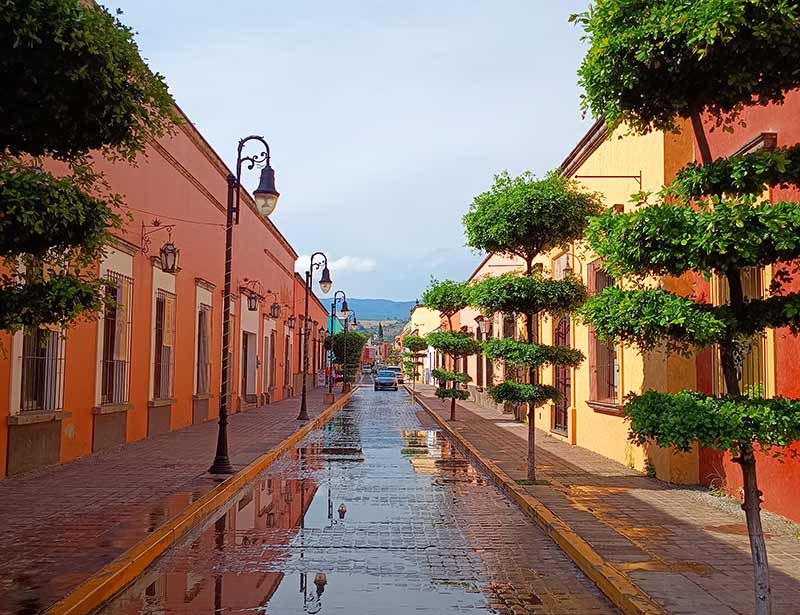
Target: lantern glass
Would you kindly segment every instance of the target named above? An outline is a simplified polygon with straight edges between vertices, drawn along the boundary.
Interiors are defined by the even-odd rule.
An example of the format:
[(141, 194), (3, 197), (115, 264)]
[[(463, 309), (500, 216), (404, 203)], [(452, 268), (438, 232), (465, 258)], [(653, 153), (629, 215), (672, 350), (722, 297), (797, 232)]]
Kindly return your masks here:
[(256, 311), (258, 308), (258, 296), (254, 294), (249, 294), (247, 297), (248, 311)]
[(277, 319), (280, 315), (280, 305), (276, 302), (274, 302), (271, 306), (271, 317)]
[(295, 318), (296, 317), (292, 316), (288, 318), (288, 325), (290, 329), (294, 329), (295, 325)]
[(345, 298), (342, 303), (341, 309), (340, 311), (341, 317), (345, 320), (349, 319), (350, 314), (349, 305), (348, 307), (347, 301)]
[(326, 264), (323, 270), (321, 278), (319, 283), (321, 289), (324, 294), (327, 294), (331, 289), (332, 285), (332, 281), (330, 276), (330, 272)]
[(489, 326), (490, 322), (486, 317), (481, 316), (475, 319), (479, 326), (481, 332), (484, 336), (488, 334), (489, 330)]
[(253, 194), (256, 205), (260, 215), (265, 218), (275, 211), (279, 195), (275, 187), (275, 173), (269, 164), (261, 172), (260, 182)]
[(166, 273), (175, 273), (177, 267), (179, 251), (171, 241), (166, 242), (160, 250), (160, 259), (162, 271)]

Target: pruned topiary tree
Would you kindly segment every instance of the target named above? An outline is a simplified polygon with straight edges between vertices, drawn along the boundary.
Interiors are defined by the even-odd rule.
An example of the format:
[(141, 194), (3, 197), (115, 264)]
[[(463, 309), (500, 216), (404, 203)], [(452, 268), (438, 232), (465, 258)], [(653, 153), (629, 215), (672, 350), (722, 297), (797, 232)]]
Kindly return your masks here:
[(408, 352), (407, 362), (404, 362), (404, 367), (407, 367), (407, 372), (412, 379), (412, 391), (415, 391), (416, 380), (419, 376), (422, 363), (429, 345), (426, 339), (417, 335), (408, 335), (403, 337), (403, 344)]
[[(445, 331), (430, 333), (426, 338), (428, 344), (438, 351), (448, 356), (454, 366), (460, 358), (480, 354), (482, 350), (482, 344), (468, 333), (462, 332)], [(431, 375), (440, 383), (435, 394), (441, 399), (449, 398), (451, 402), (450, 411), (450, 421), (456, 421), (456, 400), (466, 400), (469, 396), (468, 391), (458, 388), (458, 384), (463, 384), (469, 381), (469, 375), (458, 373), (454, 370), (436, 369)]]
[(586, 297), (586, 290), (579, 278), (570, 274), (559, 280), (547, 278), (541, 270), (533, 267), (535, 258), (557, 248), (565, 248), (583, 236), (589, 216), (600, 210), (599, 198), (594, 194), (581, 191), (576, 184), (554, 173), (540, 180), (528, 172), (516, 178), (503, 173), (497, 176), (490, 190), (476, 197), (464, 219), (468, 245), (479, 250), (519, 257), (523, 263), (523, 271), (482, 279), (469, 288), (469, 303), (491, 316), (496, 313), (525, 315), (527, 338), (525, 342), (510, 339), (490, 340), (485, 345), (485, 355), (492, 359), (504, 359), (506, 366), (524, 366), (528, 368), (528, 383), (517, 383), (508, 379), (502, 385), (489, 388), (489, 394), (498, 403), (509, 402), (517, 406), (526, 402), (528, 406), (528, 447), (527, 478), (535, 481), (535, 433), (534, 408), (558, 397), (559, 391), (554, 387), (538, 383), (538, 370), (544, 365), (577, 366), (584, 358), (579, 351), (541, 345), (534, 341), (534, 321), (539, 314), (560, 315), (568, 314), (583, 303)]
[[(35, 2), (4, 2), (0, 11), (0, 80), (3, 90), (0, 130), (0, 244), (5, 272), (0, 279), (0, 329), (12, 332), (21, 328), (48, 325), (63, 327), (79, 316), (95, 314), (102, 308), (106, 285), (98, 279), (94, 265), (110, 239), (110, 231), (123, 223), (116, 210), (123, 198), (111, 192), (92, 165), (92, 152), (131, 162), (144, 151), (147, 140), (161, 136), (179, 119), (162, 76), (152, 73), (141, 58), (131, 30), (100, 6), (78, 0), (39, 0)], [(65, 162), (66, 171), (57, 177), (41, 168), (41, 158)]]
[(452, 331), (453, 330), (452, 317), (462, 309), (467, 306), (468, 302), (467, 287), (465, 283), (448, 279), (440, 281), (432, 277), (429, 285), (422, 295), (422, 305), (431, 309), (439, 311), (441, 315), (447, 319), (449, 328)]
[[(641, 443), (652, 437), (659, 445), (686, 449), (693, 442), (731, 452), (742, 469), (745, 510), (754, 569), (755, 613), (765, 615), (771, 612), (769, 568), (760, 515), (761, 494), (757, 482), (755, 449), (786, 445), (800, 436), (800, 401), (750, 398), (759, 392), (742, 390), (739, 374), (751, 340), (771, 327), (800, 326), (800, 295), (788, 286), (792, 274), (781, 264), (800, 258), (800, 207), (794, 202), (772, 203), (764, 199), (765, 187), (785, 184), (800, 185), (800, 146), (756, 152), (715, 161), (707, 140), (702, 115), (713, 120), (716, 126), (732, 131), (745, 105), (781, 103), (787, 91), (800, 85), (800, 4), (795, 0), (595, 0), (591, 11), (572, 17), (584, 26), (590, 47), (578, 74), (585, 89), (584, 106), (613, 126), (623, 122), (636, 133), (676, 129), (678, 118), (690, 118), (703, 165), (691, 164), (682, 170), (656, 203), (642, 202), (639, 210), (615, 216), (610, 212), (591, 223), (589, 241), (614, 275), (624, 276), (622, 288), (608, 288), (588, 301), (584, 312), (600, 336), (637, 345), (642, 351), (666, 345), (668, 349), (688, 351), (714, 345), (721, 366), (725, 395), (714, 397), (692, 392), (673, 394), (650, 392), (628, 398), (624, 409), (630, 420), (631, 438)], [(724, 292), (719, 306), (675, 295), (651, 284), (652, 276), (688, 274), (715, 276)], [(766, 296), (746, 296), (742, 277), (771, 264), (777, 269)]]

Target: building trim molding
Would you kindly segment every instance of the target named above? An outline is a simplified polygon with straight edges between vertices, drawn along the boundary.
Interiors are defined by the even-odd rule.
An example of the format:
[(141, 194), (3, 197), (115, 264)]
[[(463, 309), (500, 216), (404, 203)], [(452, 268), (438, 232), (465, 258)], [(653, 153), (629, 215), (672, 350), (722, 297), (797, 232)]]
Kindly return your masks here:
[(568, 178), (573, 176), (593, 153), (599, 148), (609, 135), (609, 130), (603, 116), (593, 124), (584, 136), (567, 156), (558, 168), (561, 175)]

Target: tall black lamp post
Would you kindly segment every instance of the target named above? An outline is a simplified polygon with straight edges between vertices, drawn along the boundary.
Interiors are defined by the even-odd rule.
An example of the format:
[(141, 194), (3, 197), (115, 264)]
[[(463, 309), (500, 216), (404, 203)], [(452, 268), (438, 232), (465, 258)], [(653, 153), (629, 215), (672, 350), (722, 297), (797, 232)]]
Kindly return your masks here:
[[(322, 268), (322, 274), (319, 282), (320, 288), (324, 294), (328, 293), (332, 286), (332, 282), (328, 266), (327, 256), (321, 252), (315, 252), (311, 257), (308, 269), (305, 276), (305, 301), (303, 327), (302, 380), (302, 389), (300, 410), (297, 420), (305, 421), (309, 419), (307, 411), (307, 381), (308, 359), (308, 339), (310, 332), (308, 313), (309, 309), (309, 300), (312, 282), (312, 274), (315, 269)], [(316, 260), (318, 256), (323, 260), (318, 261)]]
[[(227, 202), (225, 265), (223, 297), (223, 326), (221, 372), (221, 387), (219, 409), (219, 424), (216, 456), (208, 472), (215, 474), (231, 474), (236, 473), (229, 460), (227, 434), (229, 393), (228, 389), (230, 336), (231, 270), (233, 226), (239, 222), (241, 183), (241, 173), (243, 162), (250, 171), (256, 166), (263, 165), (259, 184), (253, 194), (259, 215), (265, 218), (274, 211), (279, 195), (275, 187), (275, 175), (270, 163), (270, 152), (268, 144), (262, 136), (252, 135), (240, 140), (238, 146), (235, 176), (229, 173), (227, 180), (228, 187)], [(243, 148), (250, 141), (256, 141), (264, 147), (261, 152), (252, 156), (243, 156)]]
[[(349, 309), (344, 291), (338, 290), (334, 295), (331, 305), (331, 329), (330, 334), (333, 335), (334, 331), (334, 323), (337, 316), (337, 303), (340, 298), (342, 300), (342, 304), (340, 313), (345, 320), (349, 317)], [(328, 394), (329, 400), (333, 393), (333, 373), (332, 364), (333, 366), (332, 347), (329, 355), (329, 363)]]

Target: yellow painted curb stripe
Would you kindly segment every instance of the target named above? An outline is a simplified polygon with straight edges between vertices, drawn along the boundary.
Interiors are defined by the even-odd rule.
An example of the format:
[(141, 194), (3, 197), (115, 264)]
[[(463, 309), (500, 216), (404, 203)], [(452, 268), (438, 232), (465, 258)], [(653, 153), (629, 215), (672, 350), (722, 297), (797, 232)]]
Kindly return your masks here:
[(625, 615), (668, 615), (668, 611), (658, 604), (627, 575), (608, 562), (565, 521), (556, 515), (540, 501), (520, 488), (513, 479), (491, 460), (487, 459), (463, 436), (423, 401), (420, 397), (415, 395), (415, 399), (472, 461), (484, 469), (501, 489), (511, 497), (524, 513), (533, 519), (546, 533), (578, 566)]
[(105, 566), (66, 596), (45, 611), (45, 615), (85, 615), (93, 611), (133, 581), (162, 554), (185, 534), (200, 524), (229, 500), (269, 465), (345, 405), (357, 388), (356, 386), (320, 414), (269, 451), (207, 493), (164, 524), (142, 541)]

